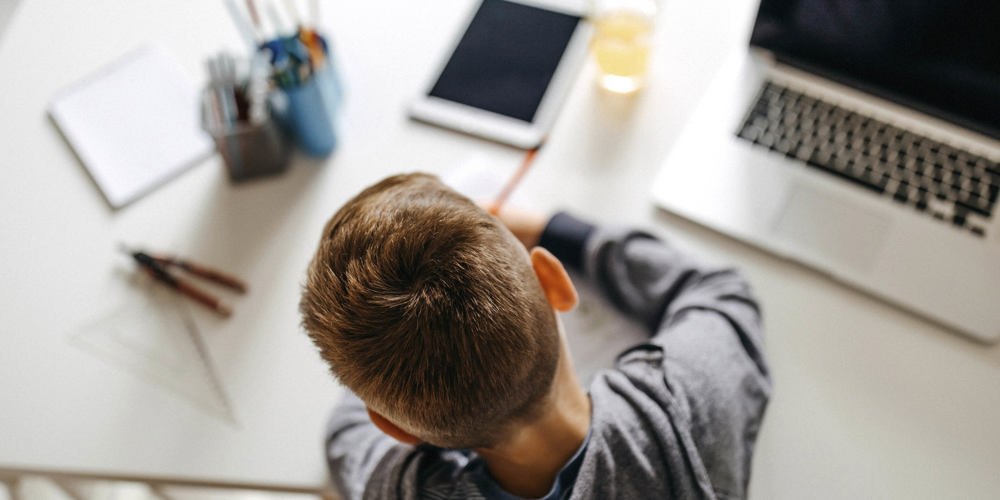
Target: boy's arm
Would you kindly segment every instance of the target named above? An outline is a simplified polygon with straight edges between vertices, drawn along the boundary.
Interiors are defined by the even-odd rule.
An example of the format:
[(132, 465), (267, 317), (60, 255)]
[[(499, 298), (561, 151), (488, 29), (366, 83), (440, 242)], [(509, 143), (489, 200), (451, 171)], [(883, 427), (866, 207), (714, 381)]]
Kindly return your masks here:
[(722, 381), (727, 377), (754, 376), (767, 384), (770, 375), (763, 355), (759, 308), (745, 280), (733, 269), (705, 265), (652, 236), (638, 230), (599, 228), (566, 213), (558, 213), (548, 220), (532, 214), (507, 210), (498, 215), (501, 220), (526, 247), (538, 245), (546, 248), (568, 267), (581, 271), (598, 285), (608, 299), (627, 314), (642, 322), (650, 330), (652, 343), (667, 349), (668, 363), (719, 365), (718, 361), (700, 359), (710, 352), (716, 360), (732, 353), (741, 359), (740, 370), (729, 370), (727, 360), (711, 378)]
[(649, 329), (654, 343), (662, 346), (673, 343), (675, 326), (689, 314), (698, 311), (710, 312), (725, 318), (730, 327), (730, 334), (737, 342), (725, 343), (746, 355), (758, 372), (766, 376), (768, 372), (762, 353), (762, 341), (759, 310), (746, 282), (734, 269), (706, 265), (648, 234), (637, 230), (598, 227), (565, 213), (558, 213), (548, 220), (519, 214), (511, 229), (518, 238), (528, 246), (537, 244), (546, 248), (568, 267), (583, 272), (586, 277), (596, 283), (608, 299), (627, 314), (640, 321)]
[[(615, 305), (647, 326), (651, 334), (650, 343), (632, 349), (621, 356), (619, 365), (629, 374), (666, 385), (669, 400), (660, 403), (682, 420), (686, 420), (715, 487), (738, 495), (746, 486), (753, 446), (770, 390), (769, 372), (763, 354), (759, 310), (746, 282), (734, 270), (705, 265), (648, 234), (639, 231), (599, 228), (566, 214), (557, 214), (547, 222), (537, 241), (569, 266), (583, 271)], [(649, 371), (649, 354), (663, 359), (654, 372)]]

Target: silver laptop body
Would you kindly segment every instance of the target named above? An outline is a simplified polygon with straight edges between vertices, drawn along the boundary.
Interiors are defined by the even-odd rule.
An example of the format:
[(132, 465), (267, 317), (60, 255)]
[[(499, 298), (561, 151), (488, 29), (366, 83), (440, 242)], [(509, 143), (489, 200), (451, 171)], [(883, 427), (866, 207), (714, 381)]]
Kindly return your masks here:
[[(766, 81), (851, 111), (985, 158), (994, 170), (1000, 159), (1000, 141), (820, 76), (815, 73), (777, 62), (773, 52), (750, 46), (728, 59), (679, 139), (666, 158), (651, 190), (655, 202), (661, 207), (709, 227), (820, 270), (834, 278), (874, 294), (915, 313), (983, 342), (1000, 340), (1000, 216), (995, 205), (990, 217), (971, 212), (957, 225), (952, 204), (932, 196), (920, 203), (892, 199), (898, 183), (893, 179), (881, 194), (807, 163), (793, 152), (785, 154), (737, 136), (748, 123), (748, 114)], [(945, 179), (956, 183), (969, 181)]]

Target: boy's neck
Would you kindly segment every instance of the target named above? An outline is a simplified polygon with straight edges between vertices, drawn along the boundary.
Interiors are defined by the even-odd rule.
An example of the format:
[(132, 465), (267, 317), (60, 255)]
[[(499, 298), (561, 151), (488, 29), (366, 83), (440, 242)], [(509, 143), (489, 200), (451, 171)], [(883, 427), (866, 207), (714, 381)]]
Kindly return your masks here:
[(566, 465), (583, 443), (589, 430), (591, 415), (591, 406), (589, 397), (580, 384), (573, 367), (564, 341), (550, 403), (538, 419), (522, 427), (508, 440), (495, 447), (476, 450), (483, 458), (490, 472), (504, 490), (515, 495), (528, 498), (538, 498), (548, 493), (561, 469)]

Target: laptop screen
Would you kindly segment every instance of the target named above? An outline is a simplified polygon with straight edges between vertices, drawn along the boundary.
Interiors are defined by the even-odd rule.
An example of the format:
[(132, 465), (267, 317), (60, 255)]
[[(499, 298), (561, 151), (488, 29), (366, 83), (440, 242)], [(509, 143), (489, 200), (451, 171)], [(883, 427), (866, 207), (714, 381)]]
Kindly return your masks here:
[(796, 66), (1000, 139), (1000, 0), (762, 0), (750, 43), (773, 52), (779, 61)]

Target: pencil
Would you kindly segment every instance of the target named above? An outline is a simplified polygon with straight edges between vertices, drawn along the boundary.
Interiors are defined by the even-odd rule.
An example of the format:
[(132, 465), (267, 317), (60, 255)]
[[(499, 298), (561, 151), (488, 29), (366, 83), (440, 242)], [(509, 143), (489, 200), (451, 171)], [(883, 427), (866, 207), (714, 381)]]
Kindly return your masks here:
[(259, 33), (262, 31), (262, 23), (255, 5), (253, 0), (246, 0), (247, 8), (254, 26), (255, 26)]
[(497, 197), (491, 205), (488, 211), (494, 215), (498, 215), (503, 205), (512, 193), (528, 170), (532, 164), (535, 157), (540, 147), (536, 147), (527, 152), (520, 166), (500, 192)]

